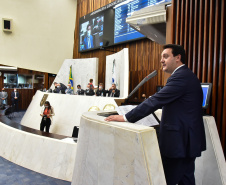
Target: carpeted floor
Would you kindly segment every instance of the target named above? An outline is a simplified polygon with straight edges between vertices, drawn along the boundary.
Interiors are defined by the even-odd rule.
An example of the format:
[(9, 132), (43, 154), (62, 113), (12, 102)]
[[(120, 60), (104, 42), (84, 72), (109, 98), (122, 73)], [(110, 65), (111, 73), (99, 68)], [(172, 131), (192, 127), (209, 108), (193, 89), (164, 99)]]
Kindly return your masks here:
[(43, 175), (27, 169), (17, 165), (1, 157), (0, 158), (0, 185), (70, 185), (71, 183), (69, 182), (56, 179), (52, 178), (48, 176)]
[(26, 111), (21, 111), (19, 112), (15, 112), (11, 113), (8, 115), (7, 116), (9, 119), (17, 123), (20, 123)]
[[(53, 178), (36, 172), (27, 169), (13, 163), (1, 157), (0, 158), (0, 185), (68, 185), (72, 184), (69, 182)], [(12, 113), (9, 115), (7, 117), (15, 122), (20, 123), (20, 122), (22, 118), (25, 113), (25, 111), (19, 111), (21, 112), (16, 112)]]

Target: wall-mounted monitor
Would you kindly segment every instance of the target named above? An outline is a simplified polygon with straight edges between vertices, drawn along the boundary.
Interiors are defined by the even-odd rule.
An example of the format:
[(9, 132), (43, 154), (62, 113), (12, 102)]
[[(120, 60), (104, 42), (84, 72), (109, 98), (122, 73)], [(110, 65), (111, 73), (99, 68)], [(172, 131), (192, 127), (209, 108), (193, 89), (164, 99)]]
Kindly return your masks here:
[(86, 21), (80, 24), (80, 51), (82, 51), (97, 48), (103, 46), (103, 33), (104, 19), (104, 15), (100, 15), (93, 17), (88, 20), (84, 19)]
[(208, 108), (211, 94), (212, 87), (212, 83), (201, 83), (201, 85), (203, 92), (203, 101), (202, 106), (205, 110), (206, 109)]
[(133, 29), (130, 25), (126, 23), (126, 18), (132, 15), (133, 12), (149, 6), (153, 6), (154, 5), (172, 1), (170, 0), (117, 0), (91, 13), (80, 18), (79, 23), (79, 52), (83, 52), (95, 49), (102, 48), (118, 44), (135, 40), (145, 38), (141, 33)]

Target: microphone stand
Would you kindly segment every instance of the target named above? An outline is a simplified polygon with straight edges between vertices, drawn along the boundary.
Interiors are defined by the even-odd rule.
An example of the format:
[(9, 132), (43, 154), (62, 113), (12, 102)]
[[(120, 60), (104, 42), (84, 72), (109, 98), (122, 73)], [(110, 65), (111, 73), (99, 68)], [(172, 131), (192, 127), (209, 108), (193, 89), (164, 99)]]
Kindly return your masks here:
[[(125, 100), (125, 103), (123, 104), (128, 104), (129, 99), (141, 86), (152, 78), (156, 76), (157, 75), (157, 71), (156, 70), (151, 73), (140, 82), (128, 96)], [(160, 124), (160, 121), (154, 112), (152, 114), (158, 123)]]

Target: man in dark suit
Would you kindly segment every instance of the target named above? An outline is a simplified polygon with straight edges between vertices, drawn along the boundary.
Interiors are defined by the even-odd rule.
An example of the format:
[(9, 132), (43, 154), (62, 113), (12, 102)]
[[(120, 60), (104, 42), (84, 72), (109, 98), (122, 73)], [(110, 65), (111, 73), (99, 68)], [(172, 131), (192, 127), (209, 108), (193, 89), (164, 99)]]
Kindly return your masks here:
[(52, 91), (55, 93), (60, 93), (65, 94), (65, 91), (67, 88), (64, 84), (60, 83), (54, 82), (55, 89)]
[(116, 87), (116, 84), (113, 83), (111, 88), (109, 89), (108, 93), (108, 97), (119, 97), (120, 95), (120, 89), (119, 91)]
[(85, 92), (82, 88), (81, 90), (81, 85), (77, 85), (77, 90), (76, 94), (79, 95), (84, 95), (84, 91)]
[(158, 92), (146, 100), (124, 116), (111, 116), (105, 119), (108, 121), (124, 121), (135, 122), (152, 113), (156, 110), (162, 108), (162, 116), (160, 126), (159, 145), (166, 179), (167, 185), (195, 185), (194, 171), (195, 169), (195, 158), (201, 156), (202, 151), (206, 150), (205, 134), (202, 116), (202, 102), (203, 94), (200, 83), (194, 73), (184, 65), (185, 61), (185, 52), (182, 46), (169, 44), (171, 45), (165, 45), (162, 53), (161, 62), (164, 71), (171, 74), (165, 86)]
[(97, 91), (96, 92), (96, 96), (101, 96), (105, 97), (106, 95), (106, 91), (105, 91), (103, 83), (99, 83), (99, 86)]
[(15, 110), (18, 111), (19, 110), (18, 105), (19, 95), (20, 97), (19, 91), (18, 93), (16, 88), (14, 88), (14, 90), (11, 94), (12, 105), (15, 106)]
[(93, 36), (91, 34), (91, 25), (87, 25), (87, 33), (85, 34), (87, 34), (85, 38), (84, 39), (84, 48), (85, 50), (90, 49), (94, 47), (93, 42)]
[(95, 95), (94, 91), (88, 83), (87, 88), (85, 91), (86, 96), (91, 96)]

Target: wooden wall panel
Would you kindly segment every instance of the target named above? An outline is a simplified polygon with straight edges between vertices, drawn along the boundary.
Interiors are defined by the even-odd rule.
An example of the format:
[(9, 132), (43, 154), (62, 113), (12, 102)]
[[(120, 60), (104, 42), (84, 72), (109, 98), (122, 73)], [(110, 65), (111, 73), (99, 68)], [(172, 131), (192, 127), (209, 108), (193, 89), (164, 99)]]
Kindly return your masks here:
[[(18, 91), (20, 95), (18, 105), (20, 110), (26, 110), (28, 107), (34, 95), (34, 89), (17, 89), (17, 91)], [(7, 97), (8, 102), (8, 105), (12, 105), (11, 97), (11, 93), (15, 90), (13, 89), (6, 89), (5, 90), (8, 94), (8, 99)]]
[(78, 53), (79, 41), (78, 35), (79, 29), (79, 18), (93, 11), (114, 1), (115, 0), (78, 0), (76, 24), (74, 48), (74, 53), (73, 58), (86, 58), (95, 57), (99, 58), (98, 77), (99, 82), (105, 83), (106, 56), (112, 54), (121, 50), (124, 48), (129, 48), (129, 70), (130, 80), (129, 91), (130, 93), (143, 78), (154, 70), (158, 70), (158, 76), (151, 80), (142, 87), (138, 91), (133, 97), (141, 98), (141, 96), (144, 92), (148, 97), (156, 92), (156, 85), (164, 85), (163, 74), (160, 69), (161, 68), (160, 61), (160, 57), (162, 50), (162, 46), (156, 43), (151, 41), (148, 39), (144, 39), (114, 46), (109, 47), (105, 50), (96, 50), (84, 53)]
[[(1, 71), (2, 75), (0, 77), (0, 91), (1, 91), (4, 85), (4, 73), (15, 73), (22, 74), (39, 75), (44, 75), (44, 84), (43, 88), (44, 88), (48, 89), (50, 86), (49, 84), (48, 73), (41, 72), (37, 71), (31, 70), (26, 69), (18, 68), (16, 72), (11, 72)], [(18, 89), (19, 94), (20, 92), (19, 105), (19, 109), (22, 110), (26, 110), (28, 107), (35, 93), (38, 89), (36, 88), (32, 89)], [(5, 88), (5, 90), (8, 94), (8, 99), (7, 97), (8, 103), (8, 105), (12, 105), (11, 98), (11, 91), (12, 93), (14, 89), (9, 89)]]
[[(188, 66), (197, 76), (201, 82), (209, 82), (213, 84), (212, 94), (211, 98), (210, 105), (206, 112), (211, 115), (215, 117), (217, 126), (224, 151), (226, 151), (226, 81), (226, 69), (225, 60), (226, 56), (225, 49), (225, 28), (226, 24), (225, 15), (225, 0), (190, 0), (188, 5), (186, 1), (185, 11), (184, 8), (184, 1), (180, 0), (175, 0), (173, 1), (175, 9), (174, 14), (176, 15), (175, 20), (174, 33), (176, 36), (173, 43), (180, 44), (184, 45), (187, 55), (187, 62)], [(190, 27), (183, 32), (184, 17), (183, 19), (185, 13), (185, 28)], [(186, 18), (189, 14), (189, 22), (187, 26)], [(187, 37), (189, 41), (187, 47), (186, 42)]]
[[(213, 91), (211, 100), (211, 104), (207, 111), (211, 115), (215, 116), (223, 148), (226, 149), (226, 113), (226, 86), (226, 81), (225, 48), (225, 0), (192, 0), (188, 1), (184, 0), (172, 0), (172, 12), (168, 15), (172, 15), (171, 39), (167, 39), (168, 42), (183, 45), (186, 51), (186, 63), (191, 70), (197, 75), (201, 82), (209, 82), (213, 83)], [(129, 90), (130, 91), (148, 74), (154, 70), (158, 70), (158, 75), (143, 86), (133, 97), (141, 98), (143, 92), (149, 96), (155, 93), (157, 85), (163, 85), (168, 77), (161, 71), (160, 58), (162, 46), (147, 39), (140, 40), (107, 48), (109, 50), (116, 52), (124, 48), (129, 48), (129, 77), (130, 81)], [(78, 0), (78, 8), (76, 22), (74, 53), (73, 58), (80, 58), (99, 57), (99, 82), (105, 82), (105, 64), (106, 56), (113, 53), (113, 52), (102, 50), (97, 50), (85, 53), (78, 53), (78, 32), (79, 18), (101, 7), (114, 1), (115, 0)]]

